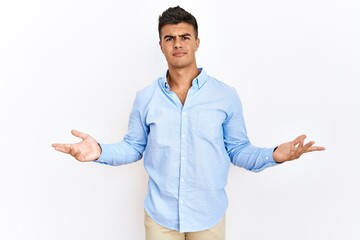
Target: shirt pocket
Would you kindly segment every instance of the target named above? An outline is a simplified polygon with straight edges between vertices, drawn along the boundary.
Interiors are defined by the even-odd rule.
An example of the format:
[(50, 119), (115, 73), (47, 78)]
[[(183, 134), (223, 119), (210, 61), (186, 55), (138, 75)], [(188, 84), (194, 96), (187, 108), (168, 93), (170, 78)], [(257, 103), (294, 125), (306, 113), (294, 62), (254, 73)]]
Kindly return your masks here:
[(197, 114), (197, 118), (196, 133), (198, 136), (206, 140), (210, 140), (221, 139), (223, 138), (223, 129), (222, 125), (224, 121), (225, 117), (225, 113), (222, 111), (215, 109), (209, 109), (203, 110), (199, 109)]

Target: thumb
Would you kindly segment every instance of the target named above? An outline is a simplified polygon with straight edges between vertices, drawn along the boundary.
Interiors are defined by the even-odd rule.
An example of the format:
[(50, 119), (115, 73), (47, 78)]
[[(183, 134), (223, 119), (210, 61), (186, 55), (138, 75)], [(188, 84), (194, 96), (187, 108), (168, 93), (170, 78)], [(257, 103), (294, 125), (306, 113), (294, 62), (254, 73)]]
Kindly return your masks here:
[(88, 135), (79, 131), (73, 129), (72, 131), (71, 129), (71, 133), (75, 136), (80, 138), (84, 140), (84, 139), (88, 137)]

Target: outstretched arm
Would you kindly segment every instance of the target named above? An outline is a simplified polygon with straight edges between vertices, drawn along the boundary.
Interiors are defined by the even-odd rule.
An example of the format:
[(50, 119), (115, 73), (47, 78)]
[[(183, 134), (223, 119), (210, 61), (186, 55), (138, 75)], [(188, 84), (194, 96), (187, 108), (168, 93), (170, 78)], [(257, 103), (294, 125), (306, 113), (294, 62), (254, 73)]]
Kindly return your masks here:
[(68, 144), (62, 144), (56, 143), (52, 144), (52, 147), (56, 150), (64, 153), (69, 154), (75, 158), (77, 160), (82, 162), (86, 162), (93, 161), (99, 158), (101, 154), (101, 149), (99, 145), (96, 140), (89, 135), (75, 130), (70, 131), (73, 135), (82, 139), (82, 141), (78, 143)]
[(294, 160), (300, 158), (301, 155), (308, 152), (318, 151), (322, 151), (326, 149), (325, 148), (321, 146), (313, 146), (315, 142), (313, 141), (307, 142), (309, 143), (304, 144), (304, 141), (306, 137), (304, 134), (299, 136), (293, 140), (279, 145), (273, 153), (273, 157), (276, 162), (278, 163), (282, 163), (282, 162)]

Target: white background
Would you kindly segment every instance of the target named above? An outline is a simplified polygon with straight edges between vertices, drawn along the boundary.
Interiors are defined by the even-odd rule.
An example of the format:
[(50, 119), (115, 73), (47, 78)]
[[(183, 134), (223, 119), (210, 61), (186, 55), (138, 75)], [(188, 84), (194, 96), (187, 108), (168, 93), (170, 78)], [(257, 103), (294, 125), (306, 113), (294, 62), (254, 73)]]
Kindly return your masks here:
[(327, 151), (306, 154), (300, 160), (284, 164), (256, 174), (232, 166), (227, 189), (230, 206), (227, 215), (227, 239), (262, 240), (319, 240), (360, 239), (359, 228), (359, 159), (358, 151), (360, 127), (359, 87), (360, 71), (360, 4), (355, 0), (319, 0), (164, 1), (67, 0), (57, 1), (35, 0), (1, 0), (0, 5), (0, 104), (1, 108), (0, 143), (1, 154), (0, 177), (0, 239), (8, 240), (19, 239), (55, 240), (76, 239), (91, 240), (144, 239), (143, 202), (146, 191), (147, 180), (142, 161), (121, 167), (112, 167), (91, 163), (81, 163), (52, 149), (50, 143), (79, 141), (69, 133), (72, 128), (89, 133), (100, 142), (111, 143), (121, 139), (126, 132), (129, 112), (137, 90), (149, 84), (166, 71), (166, 63), (158, 45), (157, 18), (166, 8), (179, 5), (195, 15), (198, 21), (201, 44), (197, 56), (199, 66), (204, 67), (207, 73), (236, 88), (242, 100), (249, 137), (254, 145), (268, 147), (290, 140), (303, 133), (318, 144), (326, 147)]

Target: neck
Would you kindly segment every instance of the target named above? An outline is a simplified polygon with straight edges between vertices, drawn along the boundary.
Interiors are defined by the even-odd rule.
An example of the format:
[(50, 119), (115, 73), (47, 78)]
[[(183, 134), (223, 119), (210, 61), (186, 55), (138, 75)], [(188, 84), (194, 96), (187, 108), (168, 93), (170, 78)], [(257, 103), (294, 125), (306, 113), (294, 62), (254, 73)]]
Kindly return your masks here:
[(199, 75), (199, 71), (196, 65), (194, 67), (188, 68), (180, 68), (176, 69), (172, 68), (169, 68), (168, 81), (168, 83), (171, 89), (174, 90), (176, 89), (187, 90), (191, 87), (193, 79), (197, 76)]

